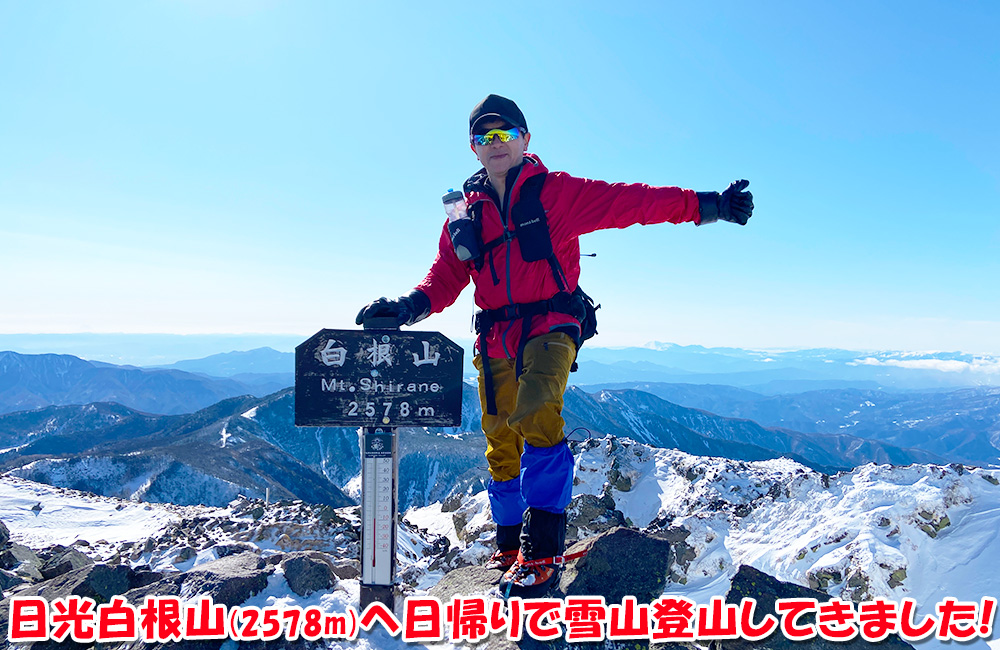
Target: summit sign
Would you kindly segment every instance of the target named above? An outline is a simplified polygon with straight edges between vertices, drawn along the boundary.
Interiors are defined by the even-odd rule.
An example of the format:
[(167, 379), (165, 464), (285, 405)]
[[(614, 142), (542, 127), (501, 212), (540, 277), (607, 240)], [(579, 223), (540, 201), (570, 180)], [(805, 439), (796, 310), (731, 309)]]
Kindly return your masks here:
[(458, 426), (461, 420), (463, 349), (439, 333), (433, 332), (386, 330), (334, 330), (324, 329), (296, 348), (295, 425), (300, 426), (403, 427), (418, 426)]

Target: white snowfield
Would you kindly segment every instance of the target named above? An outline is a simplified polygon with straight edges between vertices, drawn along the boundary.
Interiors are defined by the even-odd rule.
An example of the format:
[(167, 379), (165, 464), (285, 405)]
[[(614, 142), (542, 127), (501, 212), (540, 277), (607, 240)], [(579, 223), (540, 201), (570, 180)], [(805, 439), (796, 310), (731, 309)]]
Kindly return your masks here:
[[(788, 460), (748, 462), (694, 456), (672, 450), (657, 449), (625, 439), (584, 442), (577, 454), (575, 494), (609, 494), (634, 526), (679, 526), (691, 531), (687, 539), (697, 556), (683, 571), (686, 583), (669, 583), (665, 593), (707, 603), (712, 596), (725, 595), (738, 566), (747, 563), (782, 580), (805, 585), (822, 583), (829, 594), (846, 599), (914, 598), (922, 615), (946, 597), (978, 602), (985, 596), (1000, 597), (1000, 471), (952, 466), (864, 466), (839, 476), (825, 476)], [(92, 554), (110, 556), (117, 543), (145, 540), (186, 516), (231, 517), (228, 509), (136, 503), (81, 493), (0, 475), (0, 519), (9, 527), (14, 541), (37, 548), (87, 539)], [(334, 590), (301, 599), (290, 591), (279, 568), (271, 577), (267, 588), (246, 604), (262, 607), (280, 605), (317, 606), (337, 614), (358, 605), (358, 581), (342, 579)], [(471, 559), (488, 554), (485, 535), (468, 545), (459, 543), (452, 513), (442, 513), (440, 503), (408, 512), (406, 518), (417, 526), (448, 537)], [(436, 583), (442, 574), (425, 570), (429, 561), (419, 551), (424, 542), (402, 526), (399, 530), (399, 570), (424, 571), (417, 584), (418, 594)], [(460, 509), (466, 532), (489, 528), (488, 498), (481, 493), (467, 497)], [(419, 647), (377, 632), (361, 634), (354, 643), (334, 643), (329, 647), (398, 649)], [(1000, 650), (1000, 641), (978, 640), (955, 647)], [(215, 558), (209, 551), (201, 551), (196, 558), (175, 568), (183, 569)], [(917, 647), (944, 647), (932, 640)], [(171, 566), (165, 558), (157, 565)]]
[(166, 504), (146, 504), (93, 495), (33, 482), (3, 474), (0, 478), (0, 518), (11, 532), (14, 541), (33, 548), (40, 548), (55, 544), (68, 545), (78, 540), (84, 540), (92, 544), (102, 541), (112, 544), (128, 541), (143, 540), (160, 532), (172, 521), (180, 521), (184, 513), (205, 510), (198, 507), (185, 507)]

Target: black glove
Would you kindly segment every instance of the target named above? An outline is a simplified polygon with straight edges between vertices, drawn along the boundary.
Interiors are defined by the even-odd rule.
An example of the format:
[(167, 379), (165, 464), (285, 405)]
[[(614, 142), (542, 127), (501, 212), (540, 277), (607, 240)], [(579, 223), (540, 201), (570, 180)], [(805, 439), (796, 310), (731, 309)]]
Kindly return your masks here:
[(395, 318), (397, 325), (412, 325), (426, 318), (430, 313), (431, 307), (429, 299), (422, 291), (415, 289), (409, 295), (393, 300), (383, 297), (367, 305), (360, 310), (356, 318), (356, 324), (361, 325), (367, 320), (378, 317)]
[(752, 215), (753, 207), (753, 198), (751, 193), (745, 190), (749, 185), (749, 180), (739, 180), (731, 184), (721, 195), (716, 192), (698, 192), (700, 219), (699, 225), (715, 222), (720, 219), (744, 226)]

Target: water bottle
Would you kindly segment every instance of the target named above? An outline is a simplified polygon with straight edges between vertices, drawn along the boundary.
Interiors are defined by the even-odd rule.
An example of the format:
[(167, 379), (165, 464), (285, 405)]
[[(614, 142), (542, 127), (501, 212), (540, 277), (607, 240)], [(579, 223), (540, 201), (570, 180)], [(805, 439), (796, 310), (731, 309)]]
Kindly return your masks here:
[(467, 218), (467, 206), (463, 192), (451, 188), (443, 195), (442, 200), (447, 214), (449, 218), (449, 223), (458, 219), (463, 219)]
[(473, 260), (480, 256), (480, 252), (473, 222), (468, 213), (468, 209), (463, 192), (450, 189), (443, 195), (442, 199), (448, 219), (447, 225), (450, 237), (457, 256), (462, 262)]

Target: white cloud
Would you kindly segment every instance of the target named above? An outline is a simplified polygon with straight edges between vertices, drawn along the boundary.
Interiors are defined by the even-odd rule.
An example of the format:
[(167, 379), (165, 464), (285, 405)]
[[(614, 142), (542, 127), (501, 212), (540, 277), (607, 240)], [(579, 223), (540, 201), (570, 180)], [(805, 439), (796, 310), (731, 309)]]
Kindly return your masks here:
[(928, 358), (922, 359), (879, 359), (872, 357), (857, 360), (848, 365), (890, 366), (908, 369), (923, 370), (934, 370), (944, 372), (967, 372), (989, 374), (1000, 374), (1000, 360), (989, 358), (977, 358), (970, 362), (957, 360)]

